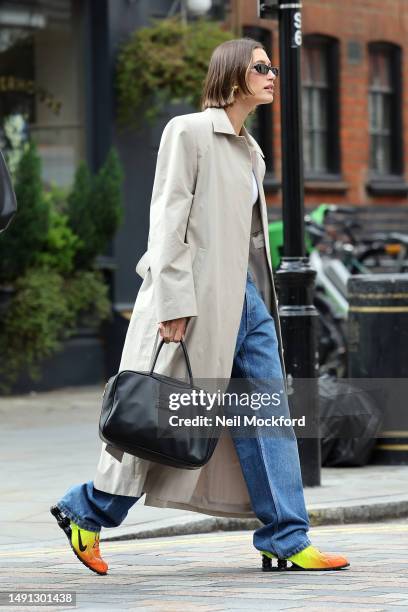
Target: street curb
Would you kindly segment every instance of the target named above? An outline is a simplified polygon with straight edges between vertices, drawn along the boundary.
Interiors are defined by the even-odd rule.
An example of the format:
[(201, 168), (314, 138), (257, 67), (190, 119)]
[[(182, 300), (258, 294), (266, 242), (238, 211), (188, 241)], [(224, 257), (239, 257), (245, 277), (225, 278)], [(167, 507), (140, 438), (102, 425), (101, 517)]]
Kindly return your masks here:
[(399, 500), (395, 501), (379, 502), (371, 504), (362, 504), (333, 508), (313, 509), (308, 512), (311, 524), (311, 526), (330, 525), (353, 523), (371, 522), (404, 518), (408, 517), (408, 500)]
[[(408, 517), (408, 498), (407, 500), (393, 501), (370, 504), (363, 504), (331, 508), (315, 508), (308, 510), (311, 527), (327, 525), (335, 525), (355, 523), (363, 523), (406, 518)], [(119, 536), (110, 536), (101, 538), (101, 541), (118, 541), (198, 534), (220, 531), (256, 530), (263, 525), (258, 519), (245, 519), (214, 517), (210, 517), (202, 520), (197, 520), (161, 527), (134, 530)]]

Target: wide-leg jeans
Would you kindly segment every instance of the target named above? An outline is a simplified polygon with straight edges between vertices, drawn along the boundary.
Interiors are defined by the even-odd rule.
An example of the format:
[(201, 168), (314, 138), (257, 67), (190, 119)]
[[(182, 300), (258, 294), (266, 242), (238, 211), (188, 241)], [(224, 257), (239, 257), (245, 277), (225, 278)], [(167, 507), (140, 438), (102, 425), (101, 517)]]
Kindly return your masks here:
[[(292, 427), (285, 426), (283, 435), (276, 434), (264, 435), (253, 427), (253, 434), (242, 436), (232, 430), (232, 437), (254, 512), (264, 525), (254, 532), (253, 541), (255, 548), (275, 553), (279, 558), (286, 558), (306, 548), (310, 543), (308, 536), (309, 522), (304, 499), (297, 443)], [(278, 350), (278, 343), (274, 320), (268, 311), (248, 271), (242, 315), (236, 343), (231, 377), (252, 379), (256, 381), (279, 381), (282, 389), (282, 372)], [(129, 510), (140, 498), (106, 493), (95, 489), (92, 480), (82, 484), (71, 487), (57, 504), (61, 511), (82, 528), (91, 531), (98, 531), (103, 527), (115, 527), (123, 522)], [(283, 394), (278, 414), (290, 418), (286, 394)]]

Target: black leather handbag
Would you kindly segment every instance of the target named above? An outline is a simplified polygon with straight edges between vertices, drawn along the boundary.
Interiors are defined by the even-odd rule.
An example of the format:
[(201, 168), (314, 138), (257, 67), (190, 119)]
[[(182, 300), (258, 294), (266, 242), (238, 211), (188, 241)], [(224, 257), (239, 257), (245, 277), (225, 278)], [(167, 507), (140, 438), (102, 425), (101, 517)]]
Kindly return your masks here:
[(17, 210), (17, 206), (16, 197), (13, 189), (10, 175), (2, 153), (0, 151), (0, 232), (5, 230), (14, 216)]
[[(170, 417), (175, 414), (179, 418), (190, 418), (206, 412), (204, 407), (181, 406), (175, 411), (170, 410), (169, 401), (171, 394), (192, 394), (192, 390), (199, 393), (200, 389), (194, 385), (190, 363), (185, 343), (180, 340), (188, 370), (189, 381), (173, 378), (153, 372), (154, 367), (164, 343), (162, 339), (156, 352), (157, 335), (152, 355), (150, 371), (123, 370), (110, 378), (105, 387), (99, 424), (99, 437), (110, 446), (140, 458), (165, 465), (185, 469), (198, 469), (207, 463), (215, 450), (218, 438), (214, 434), (216, 429), (211, 426), (199, 428), (195, 426), (171, 426)], [(214, 410), (210, 418), (215, 420)]]

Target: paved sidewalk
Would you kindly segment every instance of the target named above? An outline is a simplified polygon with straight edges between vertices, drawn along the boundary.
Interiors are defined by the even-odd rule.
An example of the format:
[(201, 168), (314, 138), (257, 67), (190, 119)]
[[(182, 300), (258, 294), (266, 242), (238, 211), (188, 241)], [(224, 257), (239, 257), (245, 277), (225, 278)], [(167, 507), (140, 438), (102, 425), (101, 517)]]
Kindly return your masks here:
[[(0, 455), (7, 478), (2, 477), (0, 516), (0, 548), (9, 546), (22, 547), (55, 538), (60, 543), (60, 533), (47, 509), (71, 486), (93, 478), (101, 443), (98, 436), (98, 420), (103, 387), (97, 388), (67, 389), (60, 391), (9, 398), (0, 398)], [(326, 468), (322, 470), (322, 486), (304, 490), (313, 525), (375, 520), (408, 516), (408, 466), (367, 466), (363, 468)], [(113, 530), (103, 530), (104, 539), (163, 536), (205, 532), (217, 530), (253, 529), (258, 523), (254, 521), (223, 519), (184, 511), (144, 507), (141, 499), (131, 510), (124, 524)]]
[[(104, 543), (102, 549), (109, 566), (108, 576), (96, 576), (76, 560), (62, 533), (57, 542), (27, 547), (17, 552), (0, 551), (0, 591), (23, 589), (76, 592), (76, 609), (103, 612), (134, 610), (146, 612), (245, 612), (266, 611), (329, 612), (333, 610), (369, 612), (402, 611), (408, 609), (408, 559), (407, 550), (408, 524), (401, 522), (311, 528), (313, 543), (322, 550), (343, 553), (348, 559), (351, 567), (335, 572), (261, 572), (260, 554), (253, 548), (251, 533), (247, 531)], [(45, 607), (8, 608), (8, 612), (16, 610), (61, 611), (69, 608)]]

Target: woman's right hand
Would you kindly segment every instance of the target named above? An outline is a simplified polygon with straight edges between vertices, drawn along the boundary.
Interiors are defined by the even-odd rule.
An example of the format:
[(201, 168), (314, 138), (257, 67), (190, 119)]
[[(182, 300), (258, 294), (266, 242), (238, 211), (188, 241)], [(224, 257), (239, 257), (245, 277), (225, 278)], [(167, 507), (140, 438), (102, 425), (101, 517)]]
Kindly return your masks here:
[(182, 338), (184, 342), (184, 336), (186, 327), (189, 317), (185, 317), (176, 319), (162, 322), (159, 323), (159, 328), (161, 337), (165, 343), (179, 342)]

